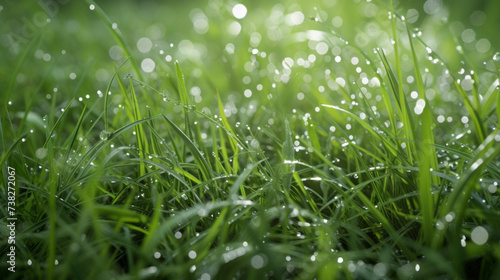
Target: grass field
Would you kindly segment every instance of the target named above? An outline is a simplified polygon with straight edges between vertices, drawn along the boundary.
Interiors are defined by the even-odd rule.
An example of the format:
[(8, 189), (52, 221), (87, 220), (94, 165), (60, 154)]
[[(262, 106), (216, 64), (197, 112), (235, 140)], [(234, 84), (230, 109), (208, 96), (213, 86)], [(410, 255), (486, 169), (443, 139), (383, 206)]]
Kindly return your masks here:
[(1, 279), (498, 279), (500, 275), (500, 129), (500, 36), (500, 2), (496, 1), (303, 1), (119, 1), (46, 1), (0, 2), (1, 36), (0, 64), (1, 101), (0, 136), (2, 179), (0, 218)]

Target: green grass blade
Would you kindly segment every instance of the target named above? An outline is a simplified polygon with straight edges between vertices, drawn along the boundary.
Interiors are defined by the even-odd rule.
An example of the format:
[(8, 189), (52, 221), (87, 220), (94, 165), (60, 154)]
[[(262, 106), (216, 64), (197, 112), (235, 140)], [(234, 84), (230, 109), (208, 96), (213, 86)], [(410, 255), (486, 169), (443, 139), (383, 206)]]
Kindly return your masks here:
[(431, 169), (436, 170), (438, 167), (436, 152), (434, 148), (434, 139), (432, 131), (433, 121), (429, 102), (425, 95), (425, 89), (421, 73), (418, 59), (410, 32), (409, 27), (407, 27), (407, 31), (411, 49), (417, 84), (420, 97), (420, 100), (424, 100), (425, 104), (423, 109), (420, 113), (418, 132), (416, 137), (417, 145), (417, 149), (416, 158), (419, 166), (418, 183), (420, 194), (420, 205), (423, 217), (422, 221), (423, 225), (423, 236), (426, 244), (430, 245), (434, 236), (434, 199), (431, 192), (432, 183), (438, 183), (438, 180), (434, 178), (431, 173)]
[(164, 114), (163, 117), (172, 128), (176, 134), (180, 136), (182, 140), (190, 150), (196, 162), (201, 170), (202, 175), (204, 180), (208, 180), (212, 179), (212, 171), (208, 163), (205, 158), (198, 149), (188, 136), (178, 127), (167, 117)]
[(464, 102), (466, 109), (467, 109), (472, 120), (475, 128), (476, 133), (475, 134), (477, 139), (477, 143), (481, 143), (483, 142), (485, 138), (485, 134), (484, 125), (481, 120), (477, 111), (475, 110), (473, 105), (467, 94), (463, 88), (462, 87), (460, 83), (455, 80), (454, 79), (454, 83)]

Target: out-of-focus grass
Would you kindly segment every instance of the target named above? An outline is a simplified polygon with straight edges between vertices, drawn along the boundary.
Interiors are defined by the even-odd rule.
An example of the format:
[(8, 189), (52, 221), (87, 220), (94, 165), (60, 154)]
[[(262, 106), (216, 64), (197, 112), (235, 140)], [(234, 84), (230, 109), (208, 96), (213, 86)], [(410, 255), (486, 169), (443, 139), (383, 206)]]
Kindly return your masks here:
[[(0, 79), (3, 85), (1, 127), (3, 175), (9, 166), (16, 168), (16, 275), (7, 271), (6, 261), (0, 266), (6, 278), (131, 278), (210, 279), (233, 278), (366, 279), (457, 278), (492, 279), (500, 275), (499, 214), (498, 182), (500, 178), (498, 116), (500, 58), (493, 1), (457, 1), (471, 9), (467, 12), (445, 1), (406, 2), (372, 1), (320, 1), (306, 4), (296, 1), (243, 3), (220, 1), (158, 1), (88, 2), (3, 3), (0, 12), (3, 19)], [(5, 217), (0, 228), (3, 237), (8, 235)], [(0, 247), (4, 257), (8, 250), (6, 240)], [(0, 199), (7, 202), (7, 193), (1, 192)], [(0, 211), (7, 218), (5, 206)]]

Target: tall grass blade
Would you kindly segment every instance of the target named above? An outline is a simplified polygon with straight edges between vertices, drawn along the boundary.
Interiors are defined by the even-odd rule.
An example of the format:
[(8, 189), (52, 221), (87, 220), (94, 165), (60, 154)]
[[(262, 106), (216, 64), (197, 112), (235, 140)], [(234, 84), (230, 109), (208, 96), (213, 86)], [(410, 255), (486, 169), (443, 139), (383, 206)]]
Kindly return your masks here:
[(419, 178), (418, 184), (420, 193), (420, 205), (422, 213), (423, 235), (426, 244), (430, 245), (434, 236), (434, 198), (432, 194), (432, 183), (440, 183), (431, 175), (431, 170), (438, 170), (438, 163), (435, 149), (434, 148), (434, 139), (432, 129), (433, 124), (431, 111), (429, 102), (425, 95), (425, 89), (421, 73), (418, 59), (413, 42), (412, 35), (407, 25), (407, 32), (411, 49), (417, 84), (420, 98), (417, 104), (423, 100), (424, 104), (424, 108), (418, 108), (421, 116), (417, 122), (419, 126), (416, 133), (417, 149), (416, 157), (419, 168), (418, 178)]
[(202, 176), (204, 180), (208, 180), (212, 179), (212, 171), (208, 163), (205, 158), (198, 149), (188, 136), (178, 127), (167, 117), (163, 115), (164, 120), (169, 124), (176, 134), (180, 136), (182, 140), (190, 150), (197, 164), (200, 169)]

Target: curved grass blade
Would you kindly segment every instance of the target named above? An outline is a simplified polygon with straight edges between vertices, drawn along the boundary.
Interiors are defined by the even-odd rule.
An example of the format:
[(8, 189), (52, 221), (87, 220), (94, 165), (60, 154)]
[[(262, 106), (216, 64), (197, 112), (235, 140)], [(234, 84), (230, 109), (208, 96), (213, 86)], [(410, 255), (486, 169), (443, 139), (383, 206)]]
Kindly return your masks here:
[(197, 164), (200, 168), (204, 180), (208, 180), (212, 179), (212, 171), (210, 166), (206, 160), (198, 149), (195, 145), (183, 131), (172, 122), (169, 118), (164, 115), (162, 115), (163, 117), (167, 122), (173, 129), (175, 133), (179, 135), (183, 141), (190, 150)]

